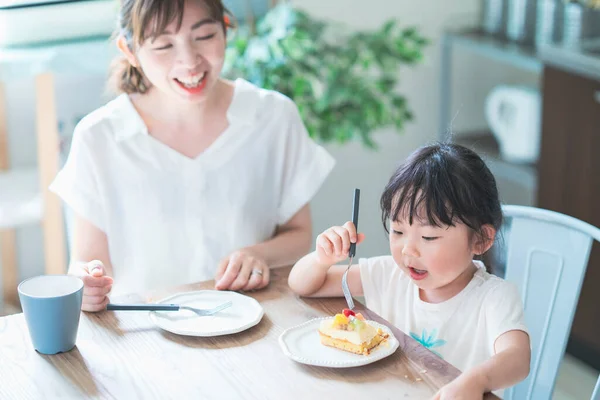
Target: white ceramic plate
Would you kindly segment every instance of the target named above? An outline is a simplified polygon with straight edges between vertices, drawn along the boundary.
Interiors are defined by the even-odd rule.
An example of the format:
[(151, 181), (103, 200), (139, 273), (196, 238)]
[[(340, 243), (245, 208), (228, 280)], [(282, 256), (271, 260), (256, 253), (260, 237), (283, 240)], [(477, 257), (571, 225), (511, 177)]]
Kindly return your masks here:
[(308, 321), (298, 326), (290, 328), (283, 332), (279, 339), (280, 345), (286, 355), (295, 361), (305, 364), (319, 366), (337, 368), (343, 368), (360, 366), (372, 363), (382, 359), (394, 353), (399, 346), (399, 342), (394, 336), (392, 332), (385, 326), (373, 321), (366, 321), (376, 328), (380, 328), (385, 332), (389, 334), (389, 338), (383, 343), (378, 346), (368, 355), (360, 355), (329, 347), (321, 344), (318, 331), (321, 321), (330, 317), (319, 318)]
[(264, 315), (264, 311), (261, 305), (254, 299), (236, 292), (224, 291), (205, 290), (177, 294), (161, 300), (157, 303), (177, 304), (200, 308), (211, 308), (231, 300), (232, 306), (211, 316), (200, 317), (190, 311), (184, 310), (175, 312), (171, 311), (166, 312), (154, 311), (149, 313), (151, 321), (166, 331), (181, 335), (204, 337), (226, 335), (241, 332), (258, 324)]

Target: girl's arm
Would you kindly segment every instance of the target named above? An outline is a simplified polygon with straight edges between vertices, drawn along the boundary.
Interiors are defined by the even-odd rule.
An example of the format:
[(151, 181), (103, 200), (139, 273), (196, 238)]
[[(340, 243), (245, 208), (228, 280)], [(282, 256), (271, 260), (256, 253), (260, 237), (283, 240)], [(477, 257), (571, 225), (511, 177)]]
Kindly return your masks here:
[(530, 369), (530, 340), (527, 333), (518, 330), (514, 330), (505, 333), (498, 337), (495, 343), (495, 355), (488, 360), (462, 374), (452, 382), (440, 390), (435, 399), (453, 398), (468, 393), (472, 396), (479, 396), (484, 393), (502, 389), (515, 385), (527, 377)]
[[(316, 251), (305, 256), (295, 264), (288, 278), (288, 283), (291, 289), (296, 293), (302, 296), (313, 297), (338, 297), (343, 296), (341, 284), (342, 277), (347, 268), (347, 265), (331, 265), (319, 263)], [(360, 274), (359, 266), (355, 265), (349, 272), (347, 278), (349, 287), (353, 296), (363, 296), (363, 289)]]
[[(333, 265), (347, 259), (351, 242), (359, 244), (364, 240), (364, 234), (358, 234), (352, 222), (348, 222), (343, 226), (335, 226), (328, 229), (318, 236), (316, 242), (316, 250), (299, 260), (291, 271), (288, 282), (293, 291), (303, 296), (324, 297), (342, 296), (341, 279), (347, 268), (347, 265)], [(358, 296), (363, 295), (363, 289), (360, 277), (360, 271), (358, 265), (348, 272), (348, 283), (351, 293)]]
[(506, 388), (514, 385), (525, 379), (528, 376), (530, 368), (530, 341), (528, 333), (518, 330), (514, 330), (505, 333), (498, 337), (495, 343), (495, 355), (491, 358), (477, 367), (473, 368), (473, 373), (479, 375), (484, 383), (486, 392)]

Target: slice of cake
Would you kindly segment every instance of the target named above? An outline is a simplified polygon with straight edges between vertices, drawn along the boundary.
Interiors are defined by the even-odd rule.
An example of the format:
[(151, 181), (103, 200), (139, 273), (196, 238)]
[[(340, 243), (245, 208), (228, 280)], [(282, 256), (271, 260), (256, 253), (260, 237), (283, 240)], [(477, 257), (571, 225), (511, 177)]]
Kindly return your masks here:
[(319, 330), (321, 344), (358, 354), (369, 355), (372, 350), (390, 336), (378, 328), (376, 328), (369, 324), (360, 313), (356, 314), (352, 310), (344, 309), (343, 312), (321, 322)]

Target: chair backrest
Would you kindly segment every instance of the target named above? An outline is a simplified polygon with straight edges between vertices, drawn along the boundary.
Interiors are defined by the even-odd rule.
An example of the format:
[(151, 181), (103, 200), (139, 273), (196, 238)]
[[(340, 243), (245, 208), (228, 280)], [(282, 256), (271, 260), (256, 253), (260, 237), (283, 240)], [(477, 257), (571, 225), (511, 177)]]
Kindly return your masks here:
[(595, 240), (600, 242), (600, 229), (575, 218), (555, 212), (532, 207), (507, 205), (502, 207), (506, 219), (502, 235), (506, 252), (506, 262), (505, 279), (518, 285), (524, 304), (526, 322), (530, 331), (532, 348), (531, 369), (528, 378), (516, 386), (506, 390), (504, 396), (506, 400), (518, 400), (523, 399), (546, 400), (551, 398), (560, 364), (564, 354), (588, 261), (592, 245)]

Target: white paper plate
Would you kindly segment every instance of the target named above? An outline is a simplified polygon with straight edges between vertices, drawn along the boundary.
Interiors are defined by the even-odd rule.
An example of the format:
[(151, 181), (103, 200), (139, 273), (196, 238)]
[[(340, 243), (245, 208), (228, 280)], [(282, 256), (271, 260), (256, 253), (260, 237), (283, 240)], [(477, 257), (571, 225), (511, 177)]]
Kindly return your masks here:
[(164, 312), (156, 311), (150, 312), (150, 320), (164, 330), (181, 335), (204, 337), (226, 335), (241, 332), (258, 324), (264, 315), (264, 311), (261, 305), (254, 299), (236, 292), (226, 291), (205, 290), (177, 294), (161, 300), (157, 303), (177, 304), (200, 308), (211, 308), (231, 300), (232, 306), (211, 316), (200, 317), (190, 311), (184, 310), (176, 312)]
[(286, 355), (295, 361), (305, 364), (319, 366), (337, 368), (343, 368), (360, 366), (372, 363), (382, 359), (394, 353), (399, 346), (399, 342), (394, 336), (392, 332), (385, 326), (373, 321), (366, 321), (376, 328), (380, 328), (389, 335), (389, 338), (383, 343), (378, 346), (368, 355), (360, 355), (326, 346), (321, 343), (318, 331), (321, 321), (330, 317), (319, 318), (308, 321), (298, 326), (290, 328), (283, 332), (279, 339), (280, 345)]

